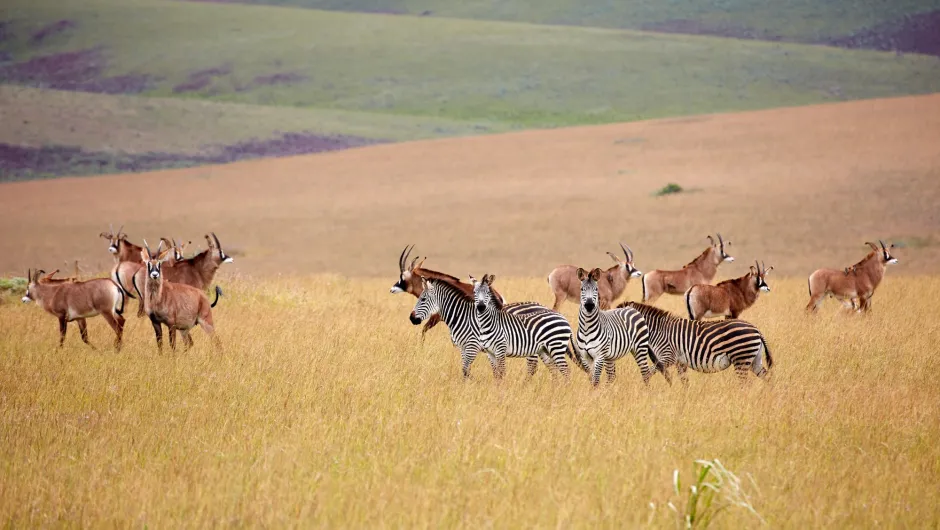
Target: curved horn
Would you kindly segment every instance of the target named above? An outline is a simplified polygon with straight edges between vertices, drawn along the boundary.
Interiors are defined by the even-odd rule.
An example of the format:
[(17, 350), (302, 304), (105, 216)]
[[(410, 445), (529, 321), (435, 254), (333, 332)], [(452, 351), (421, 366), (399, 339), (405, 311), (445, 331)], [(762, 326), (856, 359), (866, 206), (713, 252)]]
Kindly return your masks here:
[(758, 274), (761, 274), (761, 267), (757, 260), (755, 258), (755, 264), (757, 271)]
[(144, 246), (147, 251), (148, 255), (152, 260), (153, 256), (153, 255), (146, 240), (147, 239), (143, 239)]
[(871, 250), (877, 251), (878, 249), (878, 248), (874, 243), (870, 242), (869, 242), (864, 243), (868, 245), (873, 249)]
[(885, 243), (881, 240), (879, 238), (879, 242), (881, 245), (882, 249), (885, 249)]
[(210, 232), (212, 236), (215, 241), (216, 247), (221, 250), (221, 246), (218, 238), (214, 232)]
[(628, 262), (632, 262), (633, 260), (633, 254), (632, 250), (628, 245), (626, 246), (621, 242), (620, 241), (620, 245), (623, 250)]
[(721, 246), (725, 245), (724, 244), (723, 239), (720, 233), (717, 233), (718, 238)]
[(399, 260), (400, 272), (405, 272), (405, 264), (413, 248), (414, 244), (409, 247), (407, 244), (403, 250)]
[(121, 238), (120, 237), (123, 233), (123, 224), (122, 224), (119, 229), (116, 235), (117, 238)]

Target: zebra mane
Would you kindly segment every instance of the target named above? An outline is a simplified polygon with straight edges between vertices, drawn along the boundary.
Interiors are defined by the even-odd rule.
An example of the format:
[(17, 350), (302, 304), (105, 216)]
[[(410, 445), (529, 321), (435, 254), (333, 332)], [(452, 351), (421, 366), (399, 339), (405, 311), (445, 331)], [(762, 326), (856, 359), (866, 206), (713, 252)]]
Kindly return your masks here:
[(625, 301), (618, 305), (617, 308), (630, 307), (642, 313), (644, 317), (649, 316), (664, 318), (674, 320), (681, 320), (681, 317), (661, 308), (633, 301)]
[[(419, 276), (428, 280), (436, 280), (439, 284), (444, 283), (461, 292), (468, 300), (472, 302), (474, 298), (473, 287), (472, 285), (461, 281), (457, 278), (448, 274), (428, 269), (420, 268), (413, 271)], [(498, 308), (502, 309), (504, 304), (504, 298), (491, 285), (494, 300)]]

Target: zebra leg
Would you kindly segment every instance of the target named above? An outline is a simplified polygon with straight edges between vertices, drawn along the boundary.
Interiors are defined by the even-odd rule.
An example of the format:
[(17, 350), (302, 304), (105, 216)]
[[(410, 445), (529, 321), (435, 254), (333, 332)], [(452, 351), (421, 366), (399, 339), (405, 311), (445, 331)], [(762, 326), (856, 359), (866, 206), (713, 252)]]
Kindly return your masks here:
[(479, 351), (478, 349), (470, 347), (465, 347), (461, 349), (462, 372), (464, 379), (468, 379), (470, 376), (470, 368), (476, 357)]
[(566, 379), (569, 378), (570, 372), (566, 358), (567, 354), (568, 343), (567, 342), (549, 345), (543, 348), (543, 355), (552, 363), (548, 366), (554, 366)]
[(688, 385), (688, 374), (687, 376), (688, 365), (681, 363), (677, 363), (677, 373), (683, 385), (687, 387)]
[(497, 347), (496, 351), (492, 353), (490, 357), (494, 372), (494, 377), (498, 380), (502, 380), (506, 372), (506, 347)]
[(604, 353), (600, 353), (595, 357), (594, 364), (592, 369), (591, 378), (591, 382), (593, 387), (597, 387), (599, 384), (601, 372), (603, 370), (606, 360), (606, 356)]
[(536, 372), (538, 364), (538, 358), (534, 356), (526, 357), (527, 377), (528, 379), (534, 376)]
[(608, 384), (612, 384), (616, 378), (616, 366), (613, 360), (608, 360), (605, 364), (605, 370), (607, 374), (607, 378)]

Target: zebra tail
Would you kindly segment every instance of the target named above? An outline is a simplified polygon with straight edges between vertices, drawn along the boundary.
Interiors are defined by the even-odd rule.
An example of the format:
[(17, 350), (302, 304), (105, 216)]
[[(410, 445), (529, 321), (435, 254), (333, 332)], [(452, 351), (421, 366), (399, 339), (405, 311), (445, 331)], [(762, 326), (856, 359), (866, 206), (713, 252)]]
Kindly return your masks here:
[(763, 345), (767, 361), (767, 369), (769, 370), (773, 365), (773, 361), (772, 356), (766, 341), (762, 335), (761, 337), (761, 341)]
[(584, 364), (580, 355), (576, 353), (574, 339), (573, 335), (569, 340), (566, 350), (566, 354), (571, 360), (574, 363), (579, 367), (586, 373), (590, 372)]

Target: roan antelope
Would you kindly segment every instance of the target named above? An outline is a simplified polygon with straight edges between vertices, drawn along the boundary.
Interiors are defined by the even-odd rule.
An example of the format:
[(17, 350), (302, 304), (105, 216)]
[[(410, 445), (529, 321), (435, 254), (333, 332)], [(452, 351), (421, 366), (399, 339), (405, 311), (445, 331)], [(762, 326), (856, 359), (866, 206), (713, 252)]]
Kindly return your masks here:
[(734, 258), (726, 252), (725, 247), (731, 245), (731, 241), (725, 242), (719, 232), (717, 244), (711, 235), (707, 236), (710, 242), (710, 246), (691, 262), (687, 264), (680, 270), (655, 270), (647, 273), (642, 277), (643, 295), (643, 303), (652, 304), (663, 294), (682, 295), (693, 285), (708, 284), (713, 280), (717, 273), (718, 267), (722, 262), (733, 262)]
[(725, 316), (726, 318), (735, 319), (744, 311), (752, 306), (756, 301), (760, 292), (769, 292), (770, 289), (765, 280), (766, 275), (773, 267), (768, 269), (760, 264), (755, 260), (755, 266), (751, 266), (748, 274), (738, 278), (726, 280), (714, 285), (701, 284), (690, 287), (685, 294), (686, 306), (691, 320), (700, 320), (704, 318)]
[(188, 285), (165, 281), (162, 272), (163, 263), (167, 260), (172, 249), (162, 249), (163, 243), (158, 247), (158, 253), (154, 255), (144, 240), (145, 248), (141, 254), (146, 272), (146, 277), (142, 285), (138, 285), (136, 275), (132, 279), (135, 288), (141, 295), (141, 299), (146, 313), (150, 318), (155, 333), (158, 349), (162, 351), (163, 342), (161, 325), (166, 325), (170, 331), (170, 345), (175, 350), (175, 331), (179, 329), (188, 349), (194, 344), (189, 334), (190, 330), (198, 324), (210, 336), (216, 349), (221, 350), (221, 342), (215, 334), (211, 308), (215, 307), (222, 293), (221, 288), (216, 286), (215, 292), (216, 296), (211, 305), (204, 291)]
[(51, 274), (42, 279), (40, 271), (29, 271), (27, 277), (29, 282), (22, 302), (34, 301), (49, 313), (58, 318), (60, 334), (59, 347), (63, 346), (67, 329), (67, 323), (75, 320), (80, 331), (82, 341), (93, 347), (88, 338), (86, 319), (99, 315), (103, 316), (116, 334), (114, 345), (118, 351), (121, 347), (125, 320), (123, 316), (125, 298), (120, 288), (107, 278), (100, 278), (83, 281), (52, 283), (47, 282)]
[[(461, 290), (468, 296), (472, 298), (473, 289), (472, 285), (462, 282), (456, 277), (436, 271), (423, 268), (424, 259), (418, 262), (419, 256), (414, 257), (409, 265), (406, 264), (414, 245), (405, 247), (400, 255), (399, 262), (400, 278), (390, 289), (390, 293), (395, 294), (406, 292), (418, 298), (424, 290), (422, 279), (435, 279), (447, 282)], [(425, 333), (442, 321), (441, 313), (434, 313), (426, 321), (422, 330), (422, 341)], [(504, 302), (503, 298), (494, 288), (494, 294), (498, 297), (500, 302)]]
[[(598, 292), (601, 310), (608, 310), (623, 293), (630, 278), (642, 277), (642, 272), (635, 268), (633, 260), (633, 253), (629, 246), (619, 243), (626, 259), (622, 260), (612, 253), (606, 252), (614, 260), (615, 265), (603, 272), (598, 282)], [(562, 265), (552, 270), (547, 279), (555, 297), (552, 309), (557, 312), (565, 300), (580, 301), (582, 281), (578, 278), (578, 267), (573, 265)]]
[(113, 230), (113, 225), (109, 225), (109, 232), (100, 234), (101, 237), (109, 240), (108, 251), (114, 255), (115, 263), (127, 262), (140, 263), (140, 254), (142, 247), (133, 244), (128, 241), (126, 234), (123, 233), (123, 224), (115, 234)]
[(894, 244), (887, 246), (879, 239), (880, 247), (871, 242), (865, 242), (873, 249), (863, 259), (854, 265), (841, 270), (823, 268), (815, 271), (808, 278), (810, 300), (806, 307), (808, 312), (815, 312), (826, 297), (831, 296), (841, 301), (844, 307), (856, 308), (861, 312), (868, 312), (871, 307), (871, 298), (884, 277), (887, 265), (895, 264), (899, 261), (889, 253), (889, 249), (894, 248)]

